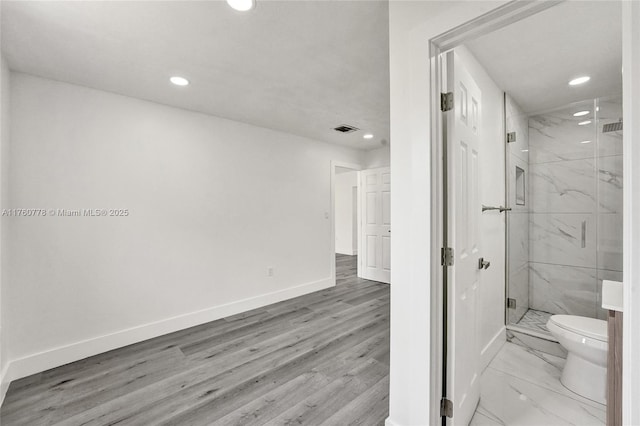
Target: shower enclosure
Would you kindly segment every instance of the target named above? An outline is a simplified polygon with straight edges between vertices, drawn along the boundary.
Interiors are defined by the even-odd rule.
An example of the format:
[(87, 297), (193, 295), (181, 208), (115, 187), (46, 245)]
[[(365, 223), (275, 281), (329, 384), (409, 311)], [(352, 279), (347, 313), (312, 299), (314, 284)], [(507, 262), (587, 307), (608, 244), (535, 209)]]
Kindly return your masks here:
[(549, 337), (545, 324), (552, 314), (567, 314), (606, 319), (606, 311), (601, 308), (601, 284), (603, 279), (622, 281), (622, 106), (621, 97), (594, 99), (568, 105), (544, 113), (524, 114), (513, 100), (506, 94), (505, 101), (507, 203), (512, 210), (507, 214), (507, 307), (506, 317), (509, 328)]

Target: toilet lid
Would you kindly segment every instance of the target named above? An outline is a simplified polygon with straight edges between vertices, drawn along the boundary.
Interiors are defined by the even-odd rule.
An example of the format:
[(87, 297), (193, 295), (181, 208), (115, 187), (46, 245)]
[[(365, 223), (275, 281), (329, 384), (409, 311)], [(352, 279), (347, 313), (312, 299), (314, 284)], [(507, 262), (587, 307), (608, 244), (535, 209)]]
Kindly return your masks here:
[(553, 315), (550, 319), (551, 322), (564, 329), (587, 337), (606, 342), (607, 340), (607, 322), (605, 321), (587, 317), (568, 315)]

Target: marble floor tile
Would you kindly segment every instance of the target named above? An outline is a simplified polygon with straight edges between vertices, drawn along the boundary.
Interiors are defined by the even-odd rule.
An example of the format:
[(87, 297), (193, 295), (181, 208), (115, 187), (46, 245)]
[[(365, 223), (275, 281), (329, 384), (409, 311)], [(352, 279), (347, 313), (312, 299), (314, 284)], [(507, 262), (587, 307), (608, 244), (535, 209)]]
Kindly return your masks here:
[(529, 309), (524, 315), (517, 323), (518, 325), (544, 332), (549, 332), (546, 326), (549, 319), (553, 314), (533, 309)]
[(507, 341), (516, 345), (518, 345), (528, 349), (549, 354), (563, 358), (566, 358), (567, 354), (566, 350), (556, 341), (549, 339), (554, 339), (549, 332), (547, 338), (543, 338), (531, 335), (526, 332), (508, 329), (507, 332)]
[(574, 399), (553, 391), (520, 378), (488, 367), (483, 374), (481, 382), (481, 398), (477, 411), (486, 417), (500, 424), (512, 426), (569, 425), (596, 425), (600, 426), (605, 424), (606, 416), (605, 411), (587, 404), (581, 403)]
[(491, 362), (490, 367), (501, 372), (517, 377), (549, 390), (553, 391), (570, 398), (574, 399), (580, 403), (588, 405), (601, 410), (605, 410), (605, 406), (596, 402), (580, 396), (567, 389), (561, 384), (560, 379), (566, 359), (531, 349), (529, 349), (513, 344), (507, 343)]

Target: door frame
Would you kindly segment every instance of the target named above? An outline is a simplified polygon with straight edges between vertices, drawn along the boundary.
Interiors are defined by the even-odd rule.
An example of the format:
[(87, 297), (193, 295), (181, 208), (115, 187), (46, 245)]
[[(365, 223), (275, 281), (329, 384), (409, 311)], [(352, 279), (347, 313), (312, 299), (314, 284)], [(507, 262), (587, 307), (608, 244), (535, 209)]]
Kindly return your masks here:
[[(336, 286), (336, 251), (335, 240), (336, 236), (335, 229), (335, 192), (336, 168), (347, 168), (360, 173), (363, 167), (359, 164), (332, 160), (330, 164), (330, 209), (329, 213), (330, 233), (330, 257), (329, 261), (330, 267), (330, 276), (332, 281), (332, 285)], [(360, 253), (361, 232), (360, 227), (360, 203), (357, 199), (357, 212), (358, 224), (357, 235), (358, 253)], [(358, 173), (356, 182), (357, 184), (358, 197), (359, 199), (360, 174)], [(360, 268), (360, 263), (357, 262), (358, 274), (359, 276)]]
[[(364, 252), (362, 245), (364, 222), (363, 217), (364, 215), (362, 206), (366, 203), (361, 198), (363, 194), (361, 186), (363, 186), (363, 181), (360, 173), (358, 176), (358, 255), (365, 253)], [(364, 270), (364, 256), (359, 256), (357, 264), (358, 270), (358, 277), (390, 285), (391, 283), (390, 278), (388, 283), (384, 281), (378, 281), (371, 278), (366, 278), (361, 275)], [(373, 170), (388, 169), (390, 174), (391, 169), (390, 165), (386, 166), (378, 166), (359, 170), (362, 172)]]
[(559, 4), (563, 0), (552, 0), (543, 2), (512, 1), (470, 21), (447, 31), (429, 40), (430, 86), (430, 122), (431, 138), (430, 142), (431, 160), (431, 221), (430, 225), (432, 238), (431, 243), (431, 320), (430, 341), (432, 362), (430, 368), (430, 394), (434, 396), (430, 402), (431, 424), (448, 425), (447, 418), (441, 416), (441, 398), (448, 398), (446, 385), (447, 363), (447, 321), (448, 289), (451, 285), (447, 266), (442, 264), (442, 249), (448, 246), (447, 231), (448, 227), (447, 196), (447, 166), (446, 129), (444, 125), (444, 117), (440, 107), (440, 94), (446, 91), (443, 78), (446, 74), (446, 62), (442, 54), (467, 41), (482, 36)]

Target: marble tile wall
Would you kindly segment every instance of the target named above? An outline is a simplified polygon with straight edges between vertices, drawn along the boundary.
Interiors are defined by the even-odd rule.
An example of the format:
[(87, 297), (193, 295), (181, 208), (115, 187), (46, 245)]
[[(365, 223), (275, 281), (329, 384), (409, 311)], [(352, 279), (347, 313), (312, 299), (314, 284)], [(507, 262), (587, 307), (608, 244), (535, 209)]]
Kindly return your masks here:
[[(507, 144), (507, 154), (508, 182), (507, 186), (508, 198), (508, 205), (513, 210), (507, 215), (508, 225), (508, 297), (516, 300), (516, 309), (508, 309), (509, 323), (517, 323), (529, 308), (529, 273), (528, 269), (529, 259), (529, 216), (531, 201), (529, 191), (529, 131), (528, 118), (510, 96), (507, 95), (505, 101), (506, 123), (506, 132), (516, 132), (516, 141)], [(523, 170), (525, 175), (525, 184), (524, 205), (517, 205), (516, 198), (515, 183), (516, 179), (516, 166)]]
[[(529, 158), (531, 203), (529, 219), (529, 305), (533, 309), (554, 313), (562, 313), (604, 318), (604, 312), (600, 307), (601, 282), (604, 276), (616, 276), (622, 269), (622, 132), (601, 133), (604, 124), (618, 121), (621, 114), (620, 99), (603, 102), (591, 101), (573, 105), (547, 114), (529, 117)], [(575, 118), (573, 112), (590, 111), (587, 115)]]

